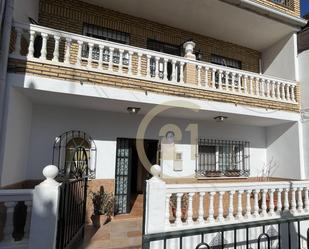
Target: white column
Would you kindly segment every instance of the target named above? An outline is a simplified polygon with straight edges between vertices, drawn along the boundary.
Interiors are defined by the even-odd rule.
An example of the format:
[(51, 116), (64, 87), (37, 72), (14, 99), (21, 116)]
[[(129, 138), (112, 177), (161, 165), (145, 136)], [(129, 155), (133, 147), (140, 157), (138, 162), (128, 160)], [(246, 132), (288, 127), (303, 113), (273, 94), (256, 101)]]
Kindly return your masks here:
[(290, 95), (290, 85), (286, 84), (286, 100), (289, 101), (291, 100)]
[[(130, 51), (129, 50), (129, 54), (128, 69), (128, 75), (132, 75), (132, 61), (134, 52)], [(150, 63), (147, 62), (147, 68), (148, 70), (148, 66), (150, 71)], [(149, 74), (150, 76), (150, 73)]]
[(197, 67), (197, 83), (199, 87), (201, 84), (201, 67), (199, 64)]
[(216, 88), (215, 83), (216, 83), (215, 80), (215, 73), (216, 71), (213, 67), (212, 69), (212, 88), (215, 89)]
[(233, 93), (235, 90), (235, 74), (236, 73), (232, 72), (232, 84), (231, 89)]
[(228, 214), (227, 219), (231, 221), (234, 220), (234, 206), (233, 208), (234, 201), (234, 197), (233, 199), (235, 191), (229, 191), (229, 203)]
[(295, 86), (293, 85), (291, 85), (291, 101), (295, 102), (296, 98), (295, 97)]
[(281, 99), (280, 92), (280, 83), (278, 82), (276, 82), (276, 93), (277, 99)]
[(250, 200), (251, 194), (251, 190), (246, 190), (246, 212), (245, 216), (247, 219), (251, 218), (251, 198)]
[(260, 95), (259, 88), (260, 90), (259, 86), (260, 82), (260, 79), (256, 77), (255, 80), (255, 95), (258, 96)]
[(296, 211), (296, 190), (297, 189), (293, 188), (291, 190), (291, 208), (290, 212), (293, 213), (297, 212)]
[(305, 196), (304, 200), (305, 210), (304, 208), (305, 212), (309, 212), (309, 202), (308, 193), (308, 189), (306, 186), (304, 189), (304, 198)]
[(65, 56), (64, 63), (68, 65), (70, 64), (70, 53), (71, 43), (72, 39), (70, 38), (66, 38), (65, 51)]
[(198, 217), (198, 221), (200, 224), (204, 223), (204, 200), (205, 192), (200, 192), (199, 195), (199, 204)]
[(237, 197), (238, 201), (237, 208), (237, 219), (239, 220), (243, 219), (242, 210), (242, 196), (243, 192), (244, 191), (241, 190), (237, 191)]
[(298, 193), (297, 204), (298, 212), (302, 213), (303, 211), (303, 205), (302, 194), (303, 188), (299, 187), (297, 191)]
[(242, 81), (242, 76), (239, 72), (238, 74), (238, 92), (241, 93), (242, 83), (241, 85)]
[(119, 49), (119, 68), (118, 66), (119, 73), (123, 73), (123, 62), (124, 50), (123, 49)]
[(171, 195), (169, 192), (167, 195), (166, 193), (165, 206), (165, 225), (168, 226), (170, 225), (170, 199)]
[(172, 60), (172, 81), (177, 81), (176, 74), (176, 61), (174, 60)]
[[(78, 40), (77, 42), (78, 44), (78, 51), (77, 55), (76, 64), (77, 66), (81, 66), (82, 56), (82, 49), (83, 41)], [(100, 67), (100, 62), (99, 65)]]
[(283, 83), (281, 83), (281, 98), (282, 100), (286, 100), (285, 91), (285, 84)]
[(270, 84), (269, 80), (265, 80), (266, 93), (266, 97), (270, 97)]
[(249, 86), (250, 92), (250, 94), (253, 95), (253, 77), (251, 76), (249, 76), (250, 88)]
[(218, 70), (219, 74), (218, 72), (218, 87), (221, 91), (222, 89), (222, 70)]
[(282, 210), (282, 202), (281, 197), (282, 189), (278, 189), (277, 192), (277, 215), (280, 215)]
[(261, 79), (261, 96), (264, 97), (265, 95), (265, 80), (263, 79)]
[(222, 222), (224, 221), (223, 212), (224, 212), (223, 205), (223, 198), (224, 192), (221, 191), (219, 192), (219, 196), (218, 200), (219, 198), (218, 202), (219, 200), (218, 209), (218, 216), (217, 218), (218, 222)]
[(183, 75), (184, 71), (184, 63), (182, 60), (180, 63), (180, 83), (184, 83), (184, 73)]
[(193, 223), (193, 197), (195, 193), (189, 193), (188, 196), (188, 216), (187, 221), (189, 225), (192, 225)]
[(54, 249), (56, 245), (56, 237), (58, 221), (59, 197), (59, 183), (54, 180), (58, 173), (58, 168), (52, 165), (48, 165), (43, 170), (43, 174), (45, 177), (47, 179), (40, 184), (35, 187), (33, 194), (33, 204), (31, 220), (30, 235), (29, 244), (29, 248), (34, 249)]
[(46, 59), (47, 53), (47, 41), (48, 35), (45, 33), (41, 33), (42, 39), (42, 46), (40, 59), (46, 60), (47, 58)]
[(158, 79), (159, 79), (159, 63), (160, 57), (155, 57), (155, 78)]
[(248, 76), (245, 75), (244, 78), (244, 94), (248, 95), (247, 88), (247, 84)]
[(273, 189), (269, 189), (269, 196), (270, 200), (269, 205), (269, 215), (272, 216), (275, 214), (274, 209), (275, 208), (274, 203), (274, 194), (275, 190)]
[(257, 189), (255, 190), (254, 191), (254, 211), (253, 216), (256, 217), (254, 218), (259, 217), (259, 209), (258, 198), (259, 190)]
[(15, 45), (15, 49), (13, 53), (13, 54), (18, 55), (22, 55), (20, 54), (21, 50), (21, 38), (23, 30), (24, 29), (18, 28), (20, 27), (15, 27), (16, 35)]
[(288, 199), (289, 188), (285, 188), (284, 191), (284, 211), (289, 211), (289, 197)]
[(275, 82), (273, 81), (271, 81), (271, 94), (272, 98), (275, 98)]
[(262, 192), (262, 202), (261, 209), (262, 207), (261, 215), (262, 217), (266, 217), (267, 213), (267, 208), (266, 199), (267, 191), (268, 193), (267, 189), (263, 189)]
[(205, 88), (208, 88), (209, 87), (208, 82), (209, 84), (208, 80), (208, 76), (209, 68), (207, 67), (205, 67)]
[(93, 50), (94, 44), (92, 43), (88, 43), (89, 49), (87, 64), (87, 67), (92, 67), (92, 60)]
[(100, 44), (99, 47), (99, 56), (98, 65), (98, 69), (101, 70), (103, 69), (103, 53), (104, 45)]
[(214, 221), (214, 198), (215, 192), (209, 192), (209, 212), (207, 221), (210, 223), (213, 223)]
[(176, 204), (176, 218), (175, 222), (176, 226), (178, 226), (182, 224), (181, 216), (182, 216), (181, 204), (181, 200), (183, 195), (183, 193), (177, 193), (176, 196), (177, 199)]
[(164, 58), (164, 69), (163, 78), (164, 80), (168, 80), (168, 74), (167, 70), (168, 60), (167, 58)]
[(30, 37), (29, 41), (28, 54), (28, 58), (33, 58), (34, 48), (34, 47), (35, 31), (31, 30), (30, 31)]
[(54, 48), (53, 57), (52, 61), (57, 62), (59, 62), (59, 48), (60, 36), (54, 36), (55, 44)]

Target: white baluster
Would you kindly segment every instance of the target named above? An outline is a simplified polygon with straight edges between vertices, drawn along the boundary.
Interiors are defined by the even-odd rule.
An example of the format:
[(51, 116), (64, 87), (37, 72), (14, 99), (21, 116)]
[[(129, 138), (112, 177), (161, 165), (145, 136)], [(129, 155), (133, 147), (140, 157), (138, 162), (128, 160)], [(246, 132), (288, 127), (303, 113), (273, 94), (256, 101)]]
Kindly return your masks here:
[(251, 194), (251, 190), (246, 190), (246, 212), (245, 216), (247, 219), (251, 218), (251, 198), (250, 200)]
[(259, 86), (260, 82), (259, 78), (256, 77), (255, 80), (255, 95), (258, 96), (260, 95), (259, 90)]
[(34, 43), (35, 35), (35, 31), (31, 30), (30, 31), (30, 37), (29, 41), (28, 54), (28, 58), (33, 58), (34, 50)]
[(176, 213), (176, 219), (175, 223), (177, 227), (178, 226), (182, 224), (181, 216), (182, 216), (181, 204), (181, 200), (183, 195), (183, 193), (177, 193), (176, 196), (177, 200)]
[(275, 214), (274, 209), (275, 208), (274, 201), (274, 194), (275, 190), (273, 189), (269, 189), (269, 215), (272, 216)]
[(265, 95), (266, 97), (270, 97), (270, 81), (269, 80), (265, 80), (266, 94)]
[(271, 97), (274, 98), (275, 98), (275, 82), (273, 81), (271, 81)]
[(60, 36), (54, 36), (55, 43), (54, 48), (53, 57), (52, 61), (57, 62), (59, 62), (59, 48)]
[(155, 78), (158, 79), (159, 79), (159, 63), (160, 57), (155, 57)]
[(249, 76), (250, 88), (250, 94), (253, 95), (253, 77)]
[(238, 93), (242, 92), (241, 91), (242, 85), (242, 76), (239, 72), (238, 75)]
[(238, 204), (237, 205), (237, 219), (239, 220), (243, 219), (242, 208), (242, 197), (243, 191), (241, 190), (240, 189), (237, 193)]
[(16, 35), (15, 45), (15, 49), (13, 53), (15, 55), (21, 55), (21, 40), (23, 29), (19, 28), (20, 27), (15, 27)]
[(248, 94), (247, 89), (247, 84), (248, 76), (245, 75), (244, 78), (244, 94)]
[(89, 49), (87, 64), (87, 67), (92, 67), (92, 63), (93, 57), (92, 59), (93, 54), (93, 50), (94, 44), (92, 43), (88, 43)]
[(289, 190), (290, 189), (286, 188), (284, 190), (284, 211), (289, 211), (289, 197), (288, 199)]
[(14, 213), (14, 209), (17, 203), (18, 202), (5, 202), (4, 204), (6, 208), (6, 220), (3, 233), (4, 233), (4, 237), (3, 241), (10, 242), (14, 241), (12, 235), (14, 228), (13, 219)]
[(263, 79), (261, 79), (261, 96), (264, 97), (265, 95), (265, 80)]
[(193, 199), (194, 193), (189, 193), (188, 196), (188, 216), (187, 221), (189, 225), (192, 225), (193, 223)]
[(167, 194), (166, 195), (165, 210), (165, 222), (166, 226), (169, 226), (170, 224), (170, 200), (171, 194), (169, 193)]
[(276, 82), (276, 97), (277, 99), (281, 99), (280, 92), (280, 83), (278, 82)]
[(284, 83), (281, 83), (281, 98), (282, 100), (286, 100), (285, 91), (285, 87)]
[(205, 192), (200, 192), (199, 195), (199, 203), (198, 218), (198, 222), (201, 223), (199, 224), (204, 223), (204, 200)]
[(277, 215), (280, 215), (282, 210), (282, 204), (281, 195), (282, 189), (278, 189), (277, 192)]
[(123, 73), (123, 62), (124, 50), (123, 49), (119, 49), (119, 65), (118, 69), (120, 73)]
[[(129, 55), (128, 68), (128, 75), (132, 75), (132, 61), (134, 52), (133, 51), (129, 51)], [(147, 61), (147, 71), (148, 69), (149, 67), (149, 76), (150, 74), (150, 60), (149, 63)]]
[(209, 212), (207, 221), (210, 223), (213, 223), (214, 221), (214, 198), (215, 192), (209, 192)]
[(218, 222), (222, 222), (224, 221), (223, 212), (224, 212), (223, 205), (223, 198), (224, 192), (219, 191), (221, 192), (219, 192), (219, 196), (218, 200), (219, 198), (218, 202), (219, 200), (218, 209), (218, 216), (217, 218)]
[(234, 203), (234, 199), (233, 199), (235, 191), (229, 191), (229, 203), (228, 214), (227, 218), (229, 221), (233, 221), (234, 219), (234, 209), (233, 205)]
[(309, 212), (309, 202), (308, 193), (308, 189), (306, 186), (304, 189), (304, 198), (305, 196), (304, 201), (305, 209), (304, 207), (305, 212)]
[(65, 64), (69, 65), (70, 63), (70, 51), (72, 39), (70, 38), (66, 38), (65, 51), (65, 55), (64, 64)]
[(216, 71), (213, 67), (212, 70), (212, 88), (215, 89), (216, 88), (215, 83), (215, 77), (216, 79), (215, 75), (215, 71)]
[[(143, 54), (142, 53), (138, 53), (138, 60), (137, 71), (137, 75), (140, 76), (141, 76), (142, 72), (141, 74), (142, 69), (141, 71), (142, 61), (142, 56)], [(156, 63), (156, 70), (157, 72), (158, 68), (157, 66), (158, 66)]]
[(205, 87), (208, 88), (209, 87), (208, 82), (209, 84), (208, 80), (208, 76), (209, 68), (207, 67), (205, 67)]
[(32, 205), (32, 201), (25, 201), (25, 205), (27, 206), (27, 213), (25, 227), (25, 234), (24, 238), (29, 238), (30, 228), (31, 221)]
[(201, 84), (201, 67), (199, 64), (197, 67), (197, 83), (199, 87)]
[(236, 91), (235, 90), (235, 75), (237, 74), (233, 73), (232, 74), (232, 87), (231, 85), (232, 89), (232, 92)]
[(259, 190), (255, 189), (257, 190), (254, 190), (254, 211), (253, 216), (256, 217), (254, 218), (259, 217), (259, 207), (258, 200), (259, 202), (258, 198), (259, 194)]
[(41, 33), (42, 39), (42, 46), (40, 59), (46, 60), (47, 58), (46, 59), (47, 53), (47, 41), (48, 35), (45, 33)]
[(289, 101), (291, 100), (290, 91), (290, 87), (287, 83), (286, 88), (286, 100)]
[(182, 60), (180, 63), (180, 83), (184, 83), (184, 73), (183, 75), (184, 67), (184, 63)]
[(291, 100), (294, 102), (296, 102), (295, 90), (296, 86), (292, 85), (291, 88)]
[(101, 70), (103, 69), (103, 52), (104, 46), (100, 44), (99, 47), (99, 56), (98, 65), (98, 69)]
[(267, 191), (268, 190), (264, 189), (262, 191), (262, 202), (261, 209), (262, 207), (261, 215), (262, 217), (266, 217), (267, 213), (267, 206), (266, 201)]
[(302, 213), (304, 211), (303, 208), (304, 208), (303, 205), (302, 194), (303, 188), (299, 187), (298, 190), (298, 195), (297, 202), (298, 212)]
[(291, 190), (291, 209), (290, 211), (292, 214), (296, 212), (296, 190), (297, 189), (293, 188)]
[(223, 71), (222, 70), (218, 70), (219, 74), (218, 72), (218, 87), (221, 91), (222, 89), (222, 73)]
[(109, 50), (109, 60), (108, 69), (109, 71), (113, 71), (113, 62), (114, 52), (114, 48), (110, 47)]
[(168, 59), (166, 58), (164, 58), (164, 71), (163, 78), (164, 80), (168, 80)]
[(77, 66), (81, 66), (82, 56), (81, 57), (82, 53), (82, 49), (83, 41), (78, 40), (77, 43), (78, 41), (78, 48), (77, 59), (76, 64)]
[(176, 61), (174, 60), (172, 60), (172, 81), (177, 81), (176, 76)]

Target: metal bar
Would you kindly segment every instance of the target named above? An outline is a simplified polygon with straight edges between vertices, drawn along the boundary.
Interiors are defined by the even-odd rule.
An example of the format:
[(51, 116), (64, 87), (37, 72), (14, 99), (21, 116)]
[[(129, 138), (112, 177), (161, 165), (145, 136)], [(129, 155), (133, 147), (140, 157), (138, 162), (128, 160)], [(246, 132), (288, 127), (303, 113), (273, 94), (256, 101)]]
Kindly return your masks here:
[(297, 230), (298, 234), (298, 248), (301, 249), (301, 241), (300, 234), (301, 236), (300, 225), (300, 221), (297, 221), (298, 231)]

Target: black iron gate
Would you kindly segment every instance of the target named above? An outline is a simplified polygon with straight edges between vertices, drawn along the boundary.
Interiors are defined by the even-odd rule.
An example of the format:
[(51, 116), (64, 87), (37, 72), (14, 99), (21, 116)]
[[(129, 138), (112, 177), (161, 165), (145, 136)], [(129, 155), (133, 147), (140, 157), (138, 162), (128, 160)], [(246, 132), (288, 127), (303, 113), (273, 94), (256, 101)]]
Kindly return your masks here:
[(84, 178), (68, 180), (63, 182), (60, 187), (60, 199), (58, 219), (57, 239), (57, 243), (56, 248), (61, 249), (76, 248), (76, 244), (82, 240), (84, 236), (84, 231), (86, 210), (87, 192), (87, 177), (82, 177)]

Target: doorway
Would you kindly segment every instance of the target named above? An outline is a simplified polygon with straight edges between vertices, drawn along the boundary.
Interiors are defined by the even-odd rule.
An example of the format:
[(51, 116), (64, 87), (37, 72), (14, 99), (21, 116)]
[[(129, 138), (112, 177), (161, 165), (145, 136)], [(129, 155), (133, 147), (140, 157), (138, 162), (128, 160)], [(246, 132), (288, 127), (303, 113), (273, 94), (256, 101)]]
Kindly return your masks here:
[[(115, 214), (126, 214), (130, 213), (133, 206), (138, 196), (143, 194), (145, 181), (151, 177), (150, 173), (146, 170), (139, 158), (136, 147), (136, 139), (124, 138), (117, 138), (116, 164), (115, 181), (115, 196), (116, 200), (115, 207)], [(143, 140), (144, 144), (145, 151), (149, 161), (152, 165), (158, 163), (158, 140)]]

